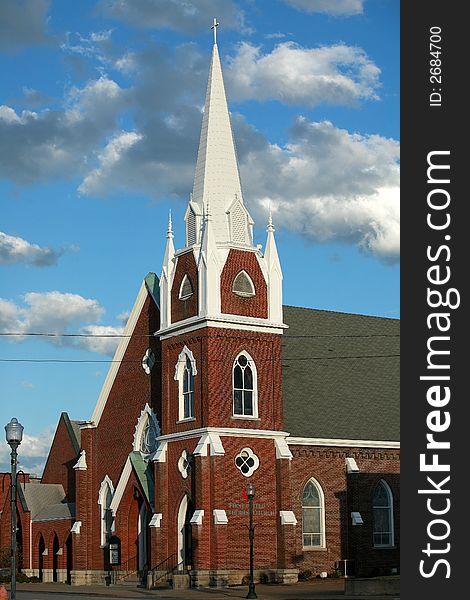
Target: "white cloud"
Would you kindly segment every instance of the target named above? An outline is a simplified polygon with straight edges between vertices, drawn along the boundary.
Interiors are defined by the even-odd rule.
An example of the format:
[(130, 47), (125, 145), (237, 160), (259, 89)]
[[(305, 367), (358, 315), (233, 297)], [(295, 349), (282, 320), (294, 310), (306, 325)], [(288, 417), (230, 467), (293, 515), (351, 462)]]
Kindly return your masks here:
[(36, 244), (32, 244), (20, 237), (12, 236), (0, 231), (0, 264), (19, 263), (23, 262), (31, 264), (35, 266), (48, 266), (57, 264), (58, 259), (64, 250), (55, 250), (49, 247), (42, 247)]
[(86, 337), (78, 338), (76, 345), (85, 350), (102, 354), (113, 355), (119, 343), (120, 339), (119, 337), (105, 337), (108, 336), (117, 336), (122, 335), (124, 331), (124, 327), (118, 327), (94, 325), (90, 325), (80, 329), (81, 334), (93, 336), (105, 336), (103, 337)]
[(336, 16), (350, 16), (360, 14), (363, 12), (364, 0), (284, 0), (284, 2), (293, 7), (302, 11), (313, 13), (321, 13)]
[(263, 101), (274, 99), (287, 104), (314, 106), (323, 103), (338, 105), (355, 105), (361, 100), (377, 99), (380, 70), (367, 56), (362, 49), (341, 44), (316, 48), (304, 48), (292, 42), (279, 43), (270, 53), (263, 54), (260, 46), (255, 46), (249, 43), (243, 42), (238, 47), (237, 53), (230, 59), (225, 70), (230, 97), (236, 100), (253, 99)]
[(105, 76), (90, 81), (82, 88), (72, 88), (64, 100), (65, 110), (22, 111), (19, 115), (12, 107), (0, 105), (0, 176), (23, 184), (46, 180), (52, 177), (65, 177), (78, 174), (83, 171), (93, 152), (106, 134), (114, 128), (119, 112), (125, 108), (127, 100), (125, 91), (117, 83)]
[(22, 305), (0, 298), (0, 332), (18, 333), (20, 335), (8, 338), (13, 342), (23, 342), (28, 338), (20, 334), (31, 333), (42, 333), (55, 334), (72, 333), (78, 333), (85, 337), (46, 336), (41, 339), (57, 346), (66, 346), (103, 354), (112, 355), (118, 345), (120, 338), (107, 336), (120, 336), (124, 330), (124, 322), (127, 313), (121, 313), (116, 319), (121, 323), (116, 326), (95, 324), (102, 318), (105, 311), (97, 300), (85, 298), (77, 294), (54, 292), (29, 292), (24, 295)]
[(352, 134), (345, 130), (336, 128), (329, 122), (312, 123), (299, 117), (290, 131), (290, 142), (283, 148), (272, 144), (249, 151), (241, 162), (241, 168), (246, 197), (254, 203), (254, 210), (264, 217), (265, 209), (261, 212), (259, 208), (271, 202), (281, 216), (279, 225), (298, 233), (307, 239), (317, 242), (338, 241), (356, 245), (363, 250), (389, 262), (397, 261), (399, 254), (399, 146), (396, 141), (381, 136)]
[(229, 29), (244, 29), (244, 14), (232, 0), (138, 0), (99, 0), (98, 9), (108, 17), (123, 21), (135, 26), (143, 28), (171, 29), (187, 33), (196, 34), (207, 31), (215, 14), (223, 27)]
[(36, 0), (32, 2), (29, 0), (1, 0), (0, 5), (0, 50), (17, 50), (34, 44), (43, 43), (47, 41), (46, 33), (47, 13), (51, 0)]
[[(99, 167), (90, 172), (85, 178), (79, 188), (79, 193), (103, 196), (107, 195), (107, 181), (106, 174), (114, 169), (121, 161), (123, 157), (129, 149), (142, 139), (142, 135), (135, 132), (120, 132), (112, 138), (102, 152), (98, 155)], [(127, 182), (132, 185), (132, 181)]]
[[(33, 473), (41, 476), (54, 435), (54, 429), (52, 426), (37, 435), (30, 435), (24, 432), (22, 442), (18, 449), (19, 470), (21, 469), (26, 473)], [(10, 449), (6, 444), (0, 444), (0, 471), (10, 471), (9, 459)]]

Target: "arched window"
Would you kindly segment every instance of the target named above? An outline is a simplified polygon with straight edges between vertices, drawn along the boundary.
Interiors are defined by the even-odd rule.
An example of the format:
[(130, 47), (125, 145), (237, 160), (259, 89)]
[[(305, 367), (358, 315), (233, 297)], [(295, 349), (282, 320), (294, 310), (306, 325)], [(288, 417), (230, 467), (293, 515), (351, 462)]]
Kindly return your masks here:
[(232, 292), (240, 296), (245, 297), (251, 297), (255, 295), (255, 290), (253, 282), (249, 276), (246, 271), (242, 270), (236, 276), (233, 282), (232, 288)]
[(242, 352), (236, 357), (233, 367), (233, 412), (234, 416), (253, 417), (258, 417), (257, 396), (257, 376), (255, 364), (247, 352)]
[(101, 528), (101, 546), (107, 545), (113, 526), (113, 518), (111, 508), (110, 508), (114, 490), (112, 482), (107, 474), (101, 484), (99, 492), (98, 503), (100, 506)]
[(190, 298), (193, 294), (193, 288), (192, 283), (190, 279), (186, 273), (183, 278), (180, 286), (179, 295), (179, 299), (181, 300), (185, 300)]
[(183, 377), (183, 419), (194, 417), (194, 375), (193, 375), (191, 362), (187, 356), (186, 360), (186, 364), (184, 368)]
[(140, 415), (135, 428), (133, 444), (133, 450), (140, 453), (145, 460), (150, 460), (152, 456), (158, 448), (158, 438), (160, 434), (160, 427), (155, 414), (148, 404), (146, 404)]
[(380, 480), (374, 489), (373, 498), (373, 543), (375, 547), (394, 546), (393, 505), (393, 497), (392, 492), (389, 486), (384, 480)]
[(311, 478), (304, 487), (302, 498), (302, 522), (303, 548), (322, 548), (326, 546), (325, 541), (325, 526), (324, 503), (324, 495), (321, 487), (315, 479)]
[(178, 421), (195, 418), (195, 410), (194, 397), (195, 385), (194, 378), (197, 373), (195, 359), (193, 353), (185, 346), (179, 355), (175, 370), (174, 380), (178, 381), (179, 391), (179, 398)]

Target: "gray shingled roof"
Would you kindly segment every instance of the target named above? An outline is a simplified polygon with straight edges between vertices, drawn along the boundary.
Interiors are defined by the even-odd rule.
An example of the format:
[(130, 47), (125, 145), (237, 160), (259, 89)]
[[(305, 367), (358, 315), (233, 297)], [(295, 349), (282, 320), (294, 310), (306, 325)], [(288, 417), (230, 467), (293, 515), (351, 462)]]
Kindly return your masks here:
[(399, 441), (399, 320), (284, 306), (284, 321), (290, 328), (284, 331), (282, 368), (284, 403), (284, 430), (297, 437)]
[(75, 513), (75, 505), (65, 502), (65, 494), (62, 484), (56, 484), (25, 483), (27, 484), (18, 486), (19, 492), (23, 497), (28, 511), (30, 511), (32, 520), (42, 520), (72, 518)]
[(75, 503), (58, 503), (48, 506), (44, 507), (33, 519), (35, 521), (42, 521), (60, 519), (70, 519), (75, 518)]
[(80, 426), (83, 422), (81, 421), (71, 420), (70, 423), (77, 442), (78, 447), (80, 450), (81, 444), (81, 433)]

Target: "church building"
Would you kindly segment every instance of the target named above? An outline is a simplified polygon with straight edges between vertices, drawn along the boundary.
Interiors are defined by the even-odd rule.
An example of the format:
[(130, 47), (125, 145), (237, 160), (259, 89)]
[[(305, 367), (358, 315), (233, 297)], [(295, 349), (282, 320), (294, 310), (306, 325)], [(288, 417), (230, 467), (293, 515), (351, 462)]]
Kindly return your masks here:
[[(267, 217), (265, 248), (253, 240), (253, 222), (243, 194), (217, 45), (214, 41), (193, 189), (185, 213), (186, 239), (175, 242), (170, 218), (160, 276), (150, 272), (142, 281), (134, 305), (92, 414), (79, 421), (62, 412), (41, 480), (28, 477), (18, 490), (18, 539), (21, 571), (48, 581), (65, 581), (78, 586), (135, 577), (154, 587), (180, 573), (193, 586), (223, 586), (242, 582), (249, 572), (249, 553), (247, 483), (254, 483), (254, 564), (255, 578), (289, 584), (304, 576), (338, 572), (348, 575), (388, 574), (399, 571), (399, 324), (398, 320), (287, 306), (282, 303), (282, 271), (271, 213)], [(0, 498), (0, 547), (10, 546), (8, 479), (4, 477)]]

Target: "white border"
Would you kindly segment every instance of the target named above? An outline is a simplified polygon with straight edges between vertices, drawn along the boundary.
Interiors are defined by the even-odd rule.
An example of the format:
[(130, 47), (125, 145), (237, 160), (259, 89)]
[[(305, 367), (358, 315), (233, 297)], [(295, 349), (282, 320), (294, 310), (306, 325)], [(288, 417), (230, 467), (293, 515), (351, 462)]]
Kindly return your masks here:
[(96, 427), (99, 423), (112, 387), (119, 370), (123, 358), (129, 343), (144, 304), (148, 296), (148, 292), (145, 281), (143, 281), (138, 294), (134, 305), (124, 330), (123, 336), (120, 341), (115, 353), (99, 396), (93, 412), (91, 420)]

